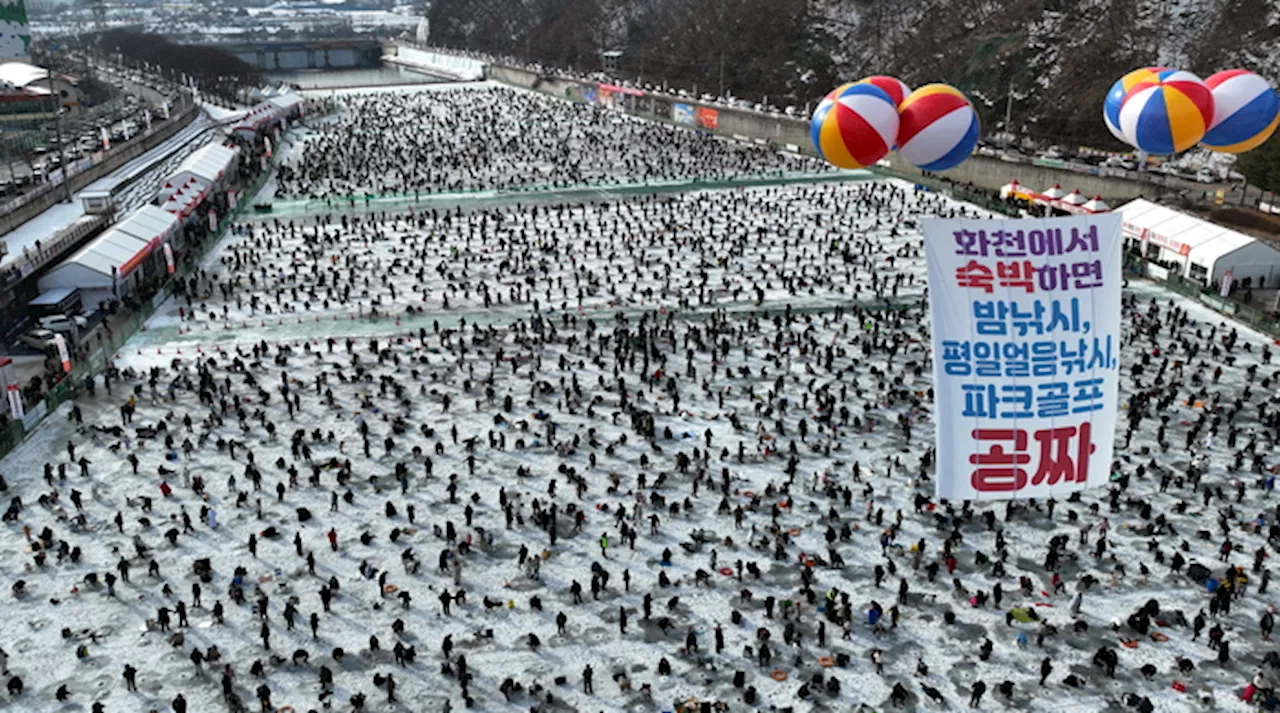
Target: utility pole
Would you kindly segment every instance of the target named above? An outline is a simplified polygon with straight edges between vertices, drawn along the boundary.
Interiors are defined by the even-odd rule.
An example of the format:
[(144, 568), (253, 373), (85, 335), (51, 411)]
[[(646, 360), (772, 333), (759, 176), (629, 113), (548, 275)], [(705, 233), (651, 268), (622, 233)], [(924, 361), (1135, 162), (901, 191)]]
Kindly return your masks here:
[(1009, 147), (1009, 142), (1012, 137), (1011, 118), (1013, 95), (1013, 83), (1010, 79), (1006, 107), (1006, 111), (1004, 125), (1004, 129), (1006, 136), (1005, 147), (1006, 153)]
[(724, 97), (725, 95), (724, 73), (725, 67), (725, 54), (722, 50), (720, 54), (719, 77), (719, 97)]
[[(62, 107), (61, 97), (55, 89), (51, 67), (46, 67), (47, 79), (51, 98), (53, 102), (53, 108), (55, 120), (55, 135), (57, 143), (60, 168), (62, 175), (62, 184), (64, 188), (66, 201), (69, 203), (73, 202), (69, 182), (69, 172), (66, 160), (62, 137), (60, 116)], [(51, 64), (47, 57), (46, 64)]]

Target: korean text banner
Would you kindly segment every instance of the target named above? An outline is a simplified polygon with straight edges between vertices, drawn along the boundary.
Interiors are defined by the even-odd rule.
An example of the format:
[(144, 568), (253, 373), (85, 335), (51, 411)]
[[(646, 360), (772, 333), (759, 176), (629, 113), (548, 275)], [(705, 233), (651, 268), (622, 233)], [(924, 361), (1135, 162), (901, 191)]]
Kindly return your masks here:
[(1020, 220), (925, 220), (937, 421), (937, 493), (940, 498), (979, 500), (1041, 498), (1108, 483), (1112, 458), (1118, 401), (1122, 264), (1120, 215), (1108, 214), (1065, 218)]

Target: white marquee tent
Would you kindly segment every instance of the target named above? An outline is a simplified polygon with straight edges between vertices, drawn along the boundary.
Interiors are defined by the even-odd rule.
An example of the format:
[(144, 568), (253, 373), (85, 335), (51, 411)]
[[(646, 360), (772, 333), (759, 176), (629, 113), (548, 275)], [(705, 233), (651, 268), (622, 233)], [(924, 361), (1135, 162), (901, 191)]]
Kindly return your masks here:
[[(176, 189), (187, 184), (192, 177), (209, 186), (222, 187), (228, 183), (235, 170), (239, 154), (239, 149), (218, 144), (209, 144), (193, 152), (183, 160), (175, 171), (166, 181), (166, 188)], [(162, 189), (162, 197), (169, 197), (164, 192)]]
[(1246, 278), (1252, 278), (1256, 285), (1260, 279), (1267, 286), (1277, 286), (1280, 282), (1280, 252), (1266, 243), (1243, 233), (1142, 199), (1136, 199), (1114, 210), (1123, 216), (1123, 234), (1126, 241), (1140, 243), (1147, 259), (1176, 263), (1178, 275), (1207, 284), (1219, 283), (1229, 270), (1236, 285)]
[(122, 296), (132, 290), (130, 277), (151, 253), (178, 233), (180, 226), (177, 217), (155, 206), (147, 205), (136, 210), (38, 280), (41, 291), (64, 287), (78, 287), (86, 294), (85, 302), (90, 304), (110, 296), (113, 286), (117, 286)]

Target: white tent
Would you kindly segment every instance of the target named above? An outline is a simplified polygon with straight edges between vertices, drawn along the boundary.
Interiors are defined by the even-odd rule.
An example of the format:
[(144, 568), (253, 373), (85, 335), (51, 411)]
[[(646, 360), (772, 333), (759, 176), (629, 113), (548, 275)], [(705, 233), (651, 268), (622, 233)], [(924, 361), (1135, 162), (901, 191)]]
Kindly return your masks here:
[(1103, 201), (1100, 197), (1095, 195), (1092, 199), (1083, 204), (1082, 208), (1092, 214), (1107, 212), (1111, 210), (1110, 206)]
[(1062, 198), (1062, 202), (1064, 205), (1077, 206), (1081, 206), (1089, 200), (1077, 189), (1071, 193)]
[(239, 149), (218, 144), (209, 144), (193, 152), (184, 159), (166, 182), (165, 190), (176, 189), (186, 183), (192, 178), (198, 179), (207, 186), (219, 187), (227, 184), (234, 171), (239, 154)]
[(303, 99), (295, 93), (284, 93), (268, 98), (266, 102), (277, 108), (282, 116), (289, 118), (293, 118), (299, 116), (303, 113), (305, 104)]
[(1136, 199), (1116, 209), (1123, 217), (1123, 235), (1126, 240), (1140, 244), (1146, 258), (1177, 264), (1177, 274), (1207, 285), (1221, 281), (1226, 271), (1231, 271), (1235, 283), (1240, 284), (1246, 277), (1274, 287), (1280, 275), (1280, 251), (1263, 242), (1245, 234), (1142, 199)]
[(86, 298), (86, 302), (92, 303), (111, 291), (113, 285), (119, 285), (122, 294), (131, 290), (130, 276), (156, 248), (176, 235), (180, 228), (177, 218), (160, 208), (148, 205), (139, 208), (39, 279), (39, 286), (42, 291), (62, 287), (77, 287), (92, 294), (93, 299)]
[(1033, 200), (1036, 195), (1034, 191), (1027, 188), (1014, 179), (1000, 189), (1001, 198), (1007, 198), (1012, 197), (1027, 200)]
[(1038, 196), (1036, 202), (1042, 204), (1056, 206), (1058, 201), (1062, 199), (1066, 194), (1059, 184), (1055, 184), (1050, 188)]

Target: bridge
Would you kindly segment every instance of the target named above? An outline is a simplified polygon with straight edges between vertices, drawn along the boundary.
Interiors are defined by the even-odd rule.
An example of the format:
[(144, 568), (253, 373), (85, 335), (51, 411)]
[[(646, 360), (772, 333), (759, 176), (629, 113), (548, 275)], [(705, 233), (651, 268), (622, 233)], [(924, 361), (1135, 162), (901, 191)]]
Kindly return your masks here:
[(245, 42), (220, 43), (215, 46), (234, 55), (240, 59), (265, 71), (316, 69), (344, 69), (380, 66), (383, 50), (381, 41), (365, 38), (343, 39)]

